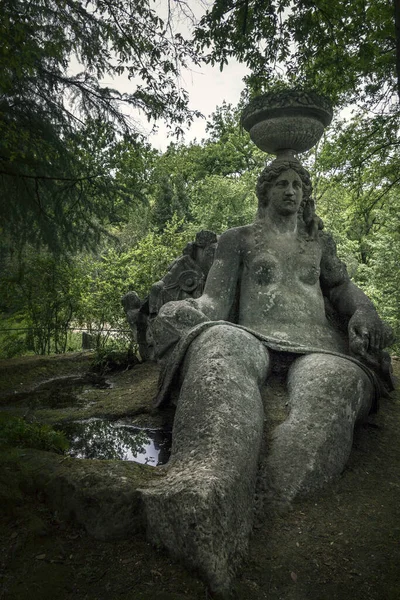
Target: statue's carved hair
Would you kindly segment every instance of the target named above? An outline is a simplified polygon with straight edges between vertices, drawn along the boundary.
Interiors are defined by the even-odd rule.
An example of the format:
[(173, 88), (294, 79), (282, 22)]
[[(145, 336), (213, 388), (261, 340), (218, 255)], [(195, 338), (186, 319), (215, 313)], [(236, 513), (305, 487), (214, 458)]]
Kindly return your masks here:
[(314, 236), (317, 230), (323, 228), (323, 223), (321, 219), (315, 215), (315, 205), (313, 199), (311, 198), (312, 188), (311, 180), (309, 172), (296, 160), (275, 160), (263, 170), (258, 179), (256, 188), (256, 192), (258, 199), (258, 218), (262, 219), (269, 201), (269, 191), (272, 187), (274, 182), (281, 173), (290, 169), (296, 172), (299, 176), (302, 182), (302, 186), (303, 196), (298, 217), (303, 220), (310, 235)]

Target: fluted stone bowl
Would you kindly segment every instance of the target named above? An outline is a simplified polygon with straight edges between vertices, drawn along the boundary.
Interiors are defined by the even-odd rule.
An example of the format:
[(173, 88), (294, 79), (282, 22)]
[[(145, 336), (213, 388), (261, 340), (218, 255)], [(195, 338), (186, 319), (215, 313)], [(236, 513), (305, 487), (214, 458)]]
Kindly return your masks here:
[(253, 142), (263, 151), (278, 155), (287, 150), (291, 150), (297, 153), (305, 152), (313, 147), (322, 136), (324, 130), (332, 121), (332, 108), (327, 98), (312, 92), (306, 92), (295, 90), (290, 90), (282, 92), (266, 94), (255, 98), (247, 105), (243, 111), (241, 121), (244, 128), (248, 131)]

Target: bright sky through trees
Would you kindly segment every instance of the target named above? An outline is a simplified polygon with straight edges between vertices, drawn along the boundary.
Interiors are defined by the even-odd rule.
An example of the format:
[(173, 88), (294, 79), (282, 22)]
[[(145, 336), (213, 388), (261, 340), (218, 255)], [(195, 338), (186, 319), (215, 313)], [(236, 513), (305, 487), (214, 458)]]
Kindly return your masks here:
[[(186, 128), (184, 137), (181, 141), (188, 143), (194, 139), (201, 140), (205, 135), (207, 119), (224, 101), (236, 106), (245, 87), (243, 77), (249, 74), (249, 68), (233, 59), (225, 67), (221, 72), (218, 65), (203, 64), (198, 66), (192, 64), (189, 68), (182, 68), (181, 77), (177, 84), (188, 91), (190, 100), (189, 105), (191, 109), (199, 111), (203, 114), (205, 118), (195, 118), (192, 124)], [(138, 111), (134, 111), (129, 107), (125, 107), (124, 112), (131, 114), (137, 129), (146, 135), (150, 134), (149, 141), (154, 148), (164, 152), (169, 142), (177, 138), (169, 136), (167, 124), (161, 120), (157, 122), (157, 132), (151, 134), (152, 124), (148, 122), (144, 115)], [(183, 14), (175, 14), (176, 21), (170, 25), (177, 31), (181, 32), (185, 37), (190, 36), (190, 25), (191, 21), (189, 12), (192, 11), (197, 20), (204, 14), (206, 6), (212, 5), (212, 1), (206, 2), (202, 0), (188, 0), (188, 17), (186, 20)], [(130, 81), (127, 75), (123, 74), (112, 79), (104, 79), (103, 84), (116, 89), (122, 93), (131, 93), (137, 79), (139, 83), (140, 77)], [(171, 4), (165, 0), (161, 0), (155, 4), (157, 14), (167, 20), (167, 11), (171, 9)], [(70, 73), (75, 75), (82, 71), (83, 67), (73, 57), (70, 63)]]
[[(207, 118), (217, 107), (222, 105), (223, 101), (236, 106), (240, 99), (240, 95), (245, 87), (242, 79), (248, 73), (248, 69), (234, 60), (221, 72), (217, 66), (203, 65), (200, 69), (195, 67), (192, 71), (186, 70), (183, 76), (183, 82), (189, 93), (190, 101), (190, 107), (194, 110), (200, 110), (206, 118), (196, 118), (190, 128), (185, 135), (184, 141), (187, 143), (195, 139), (199, 140), (204, 137)], [(168, 138), (167, 129), (164, 124), (160, 124), (158, 133), (150, 135), (149, 141), (156, 149), (164, 150), (172, 138)], [(148, 125), (144, 122), (144, 127)]]

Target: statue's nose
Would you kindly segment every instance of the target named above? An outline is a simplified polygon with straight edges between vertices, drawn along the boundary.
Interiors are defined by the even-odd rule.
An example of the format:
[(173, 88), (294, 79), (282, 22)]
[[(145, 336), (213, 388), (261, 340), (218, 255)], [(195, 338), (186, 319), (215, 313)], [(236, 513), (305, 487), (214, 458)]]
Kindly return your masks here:
[(293, 196), (295, 193), (295, 191), (292, 185), (290, 184), (289, 184), (285, 191), (285, 195), (289, 196)]

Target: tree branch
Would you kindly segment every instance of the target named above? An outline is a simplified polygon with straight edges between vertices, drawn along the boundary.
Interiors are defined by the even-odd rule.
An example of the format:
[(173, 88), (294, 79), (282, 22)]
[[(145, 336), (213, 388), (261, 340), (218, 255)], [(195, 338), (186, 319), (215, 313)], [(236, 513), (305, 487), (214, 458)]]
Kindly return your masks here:
[(68, 177), (49, 176), (39, 175), (28, 175), (20, 173), (13, 173), (8, 171), (0, 170), (0, 175), (4, 175), (9, 176), (26, 179), (31, 179), (37, 182), (43, 180), (59, 181), (72, 182), (76, 183), (96, 179), (101, 175), (95, 175), (78, 178)]

